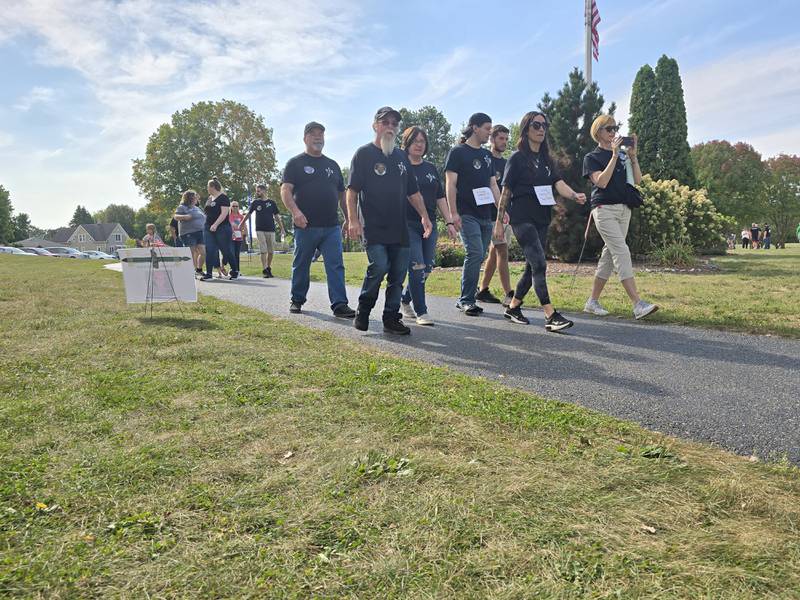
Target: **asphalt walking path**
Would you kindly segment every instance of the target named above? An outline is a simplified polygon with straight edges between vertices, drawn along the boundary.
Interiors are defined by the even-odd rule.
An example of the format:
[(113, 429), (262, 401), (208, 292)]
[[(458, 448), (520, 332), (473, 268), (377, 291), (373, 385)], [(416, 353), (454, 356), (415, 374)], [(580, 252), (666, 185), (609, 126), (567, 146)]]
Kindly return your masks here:
[[(574, 327), (561, 334), (545, 332), (542, 310), (529, 308), (523, 312), (532, 320), (529, 326), (513, 324), (503, 317), (501, 305), (485, 305), (481, 317), (469, 317), (456, 310), (453, 298), (428, 297), (429, 313), (437, 325), (425, 328), (407, 321), (412, 330), (411, 336), (384, 335), (380, 319), (383, 305), (383, 291), (372, 314), (368, 333), (356, 331), (351, 322), (332, 317), (325, 283), (313, 283), (302, 315), (289, 314), (289, 280), (248, 277), (235, 281), (214, 280), (198, 283), (199, 292), (272, 314), (302, 325), (328, 331), (400, 356), (491, 379), (550, 398), (574, 403), (672, 435), (712, 443), (739, 454), (774, 460), (787, 456), (794, 464), (800, 464), (800, 341), (768, 336), (759, 336), (651, 323), (618, 318), (564, 313), (576, 322)], [(348, 297), (353, 308), (357, 305), (358, 289), (348, 285)]]

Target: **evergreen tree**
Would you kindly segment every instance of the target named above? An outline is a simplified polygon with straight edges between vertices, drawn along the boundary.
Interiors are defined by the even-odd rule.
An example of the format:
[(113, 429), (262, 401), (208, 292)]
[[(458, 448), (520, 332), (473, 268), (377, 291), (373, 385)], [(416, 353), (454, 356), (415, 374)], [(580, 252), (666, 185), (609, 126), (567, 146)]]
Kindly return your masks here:
[[(576, 191), (589, 191), (587, 183), (582, 174), (583, 157), (597, 146), (590, 132), (592, 122), (602, 111), (605, 102), (596, 83), (587, 86), (582, 72), (575, 68), (570, 74), (568, 80), (555, 98), (546, 93), (537, 107), (550, 121), (549, 137), (550, 151), (557, 163), (563, 179)], [(550, 253), (566, 261), (577, 260), (581, 249), (589, 205), (582, 207), (570, 199), (556, 205), (548, 237)], [(586, 245), (585, 256), (593, 256), (602, 246), (602, 240), (593, 229)], [(617, 106), (612, 102), (606, 113), (613, 115)]]
[(11, 204), (9, 191), (0, 184), (0, 245), (5, 245), (13, 242), (14, 233), (13, 208)]
[(650, 65), (646, 64), (638, 72), (633, 84), (630, 106), (630, 113), (628, 125), (628, 130), (631, 134), (636, 133), (638, 137), (638, 160), (643, 173), (652, 173), (656, 171), (658, 162), (659, 132), (658, 94), (655, 74)]
[(68, 225), (72, 227), (85, 224), (92, 224), (95, 222), (92, 216), (86, 208), (78, 204)]
[(696, 187), (696, 179), (690, 157), (686, 111), (682, 86), (677, 61), (663, 54), (656, 65), (655, 74), (657, 92), (658, 130), (658, 155), (657, 166), (650, 174), (656, 179), (676, 179), (681, 183), (690, 187)]

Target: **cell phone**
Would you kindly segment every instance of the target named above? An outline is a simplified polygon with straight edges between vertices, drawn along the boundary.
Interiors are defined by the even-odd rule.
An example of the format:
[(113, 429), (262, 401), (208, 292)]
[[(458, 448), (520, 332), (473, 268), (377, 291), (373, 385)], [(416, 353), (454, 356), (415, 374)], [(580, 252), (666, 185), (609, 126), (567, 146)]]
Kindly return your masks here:
[(623, 136), (622, 138), (621, 145), (624, 146), (629, 147), (633, 147), (635, 144), (634, 138), (629, 136)]

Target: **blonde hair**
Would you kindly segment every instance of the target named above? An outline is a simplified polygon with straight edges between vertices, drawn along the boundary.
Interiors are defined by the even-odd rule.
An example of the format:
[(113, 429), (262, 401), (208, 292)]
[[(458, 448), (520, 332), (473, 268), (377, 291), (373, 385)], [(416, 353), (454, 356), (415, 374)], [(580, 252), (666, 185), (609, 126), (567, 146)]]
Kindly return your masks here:
[(145, 227), (146, 231), (152, 229), (155, 234), (156, 225), (152, 223), (147, 223)]
[(595, 142), (599, 142), (598, 136), (600, 129), (608, 125), (612, 122), (616, 124), (614, 117), (610, 115), (601, 114), (595, 118), (591, 125), (590, 132), (591, 136)]

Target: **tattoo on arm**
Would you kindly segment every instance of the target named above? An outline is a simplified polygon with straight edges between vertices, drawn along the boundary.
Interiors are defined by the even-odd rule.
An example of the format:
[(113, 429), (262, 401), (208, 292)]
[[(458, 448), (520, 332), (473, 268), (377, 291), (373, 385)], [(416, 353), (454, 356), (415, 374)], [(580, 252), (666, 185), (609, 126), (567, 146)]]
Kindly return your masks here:
[(497, 215), (497, 220), (501, 222), (503, 220), (509, 200), (511, 196), (511, 192), (510, 187), (504, 187), (502, 192), (500, 198), (497, 209), (498, 217)]

